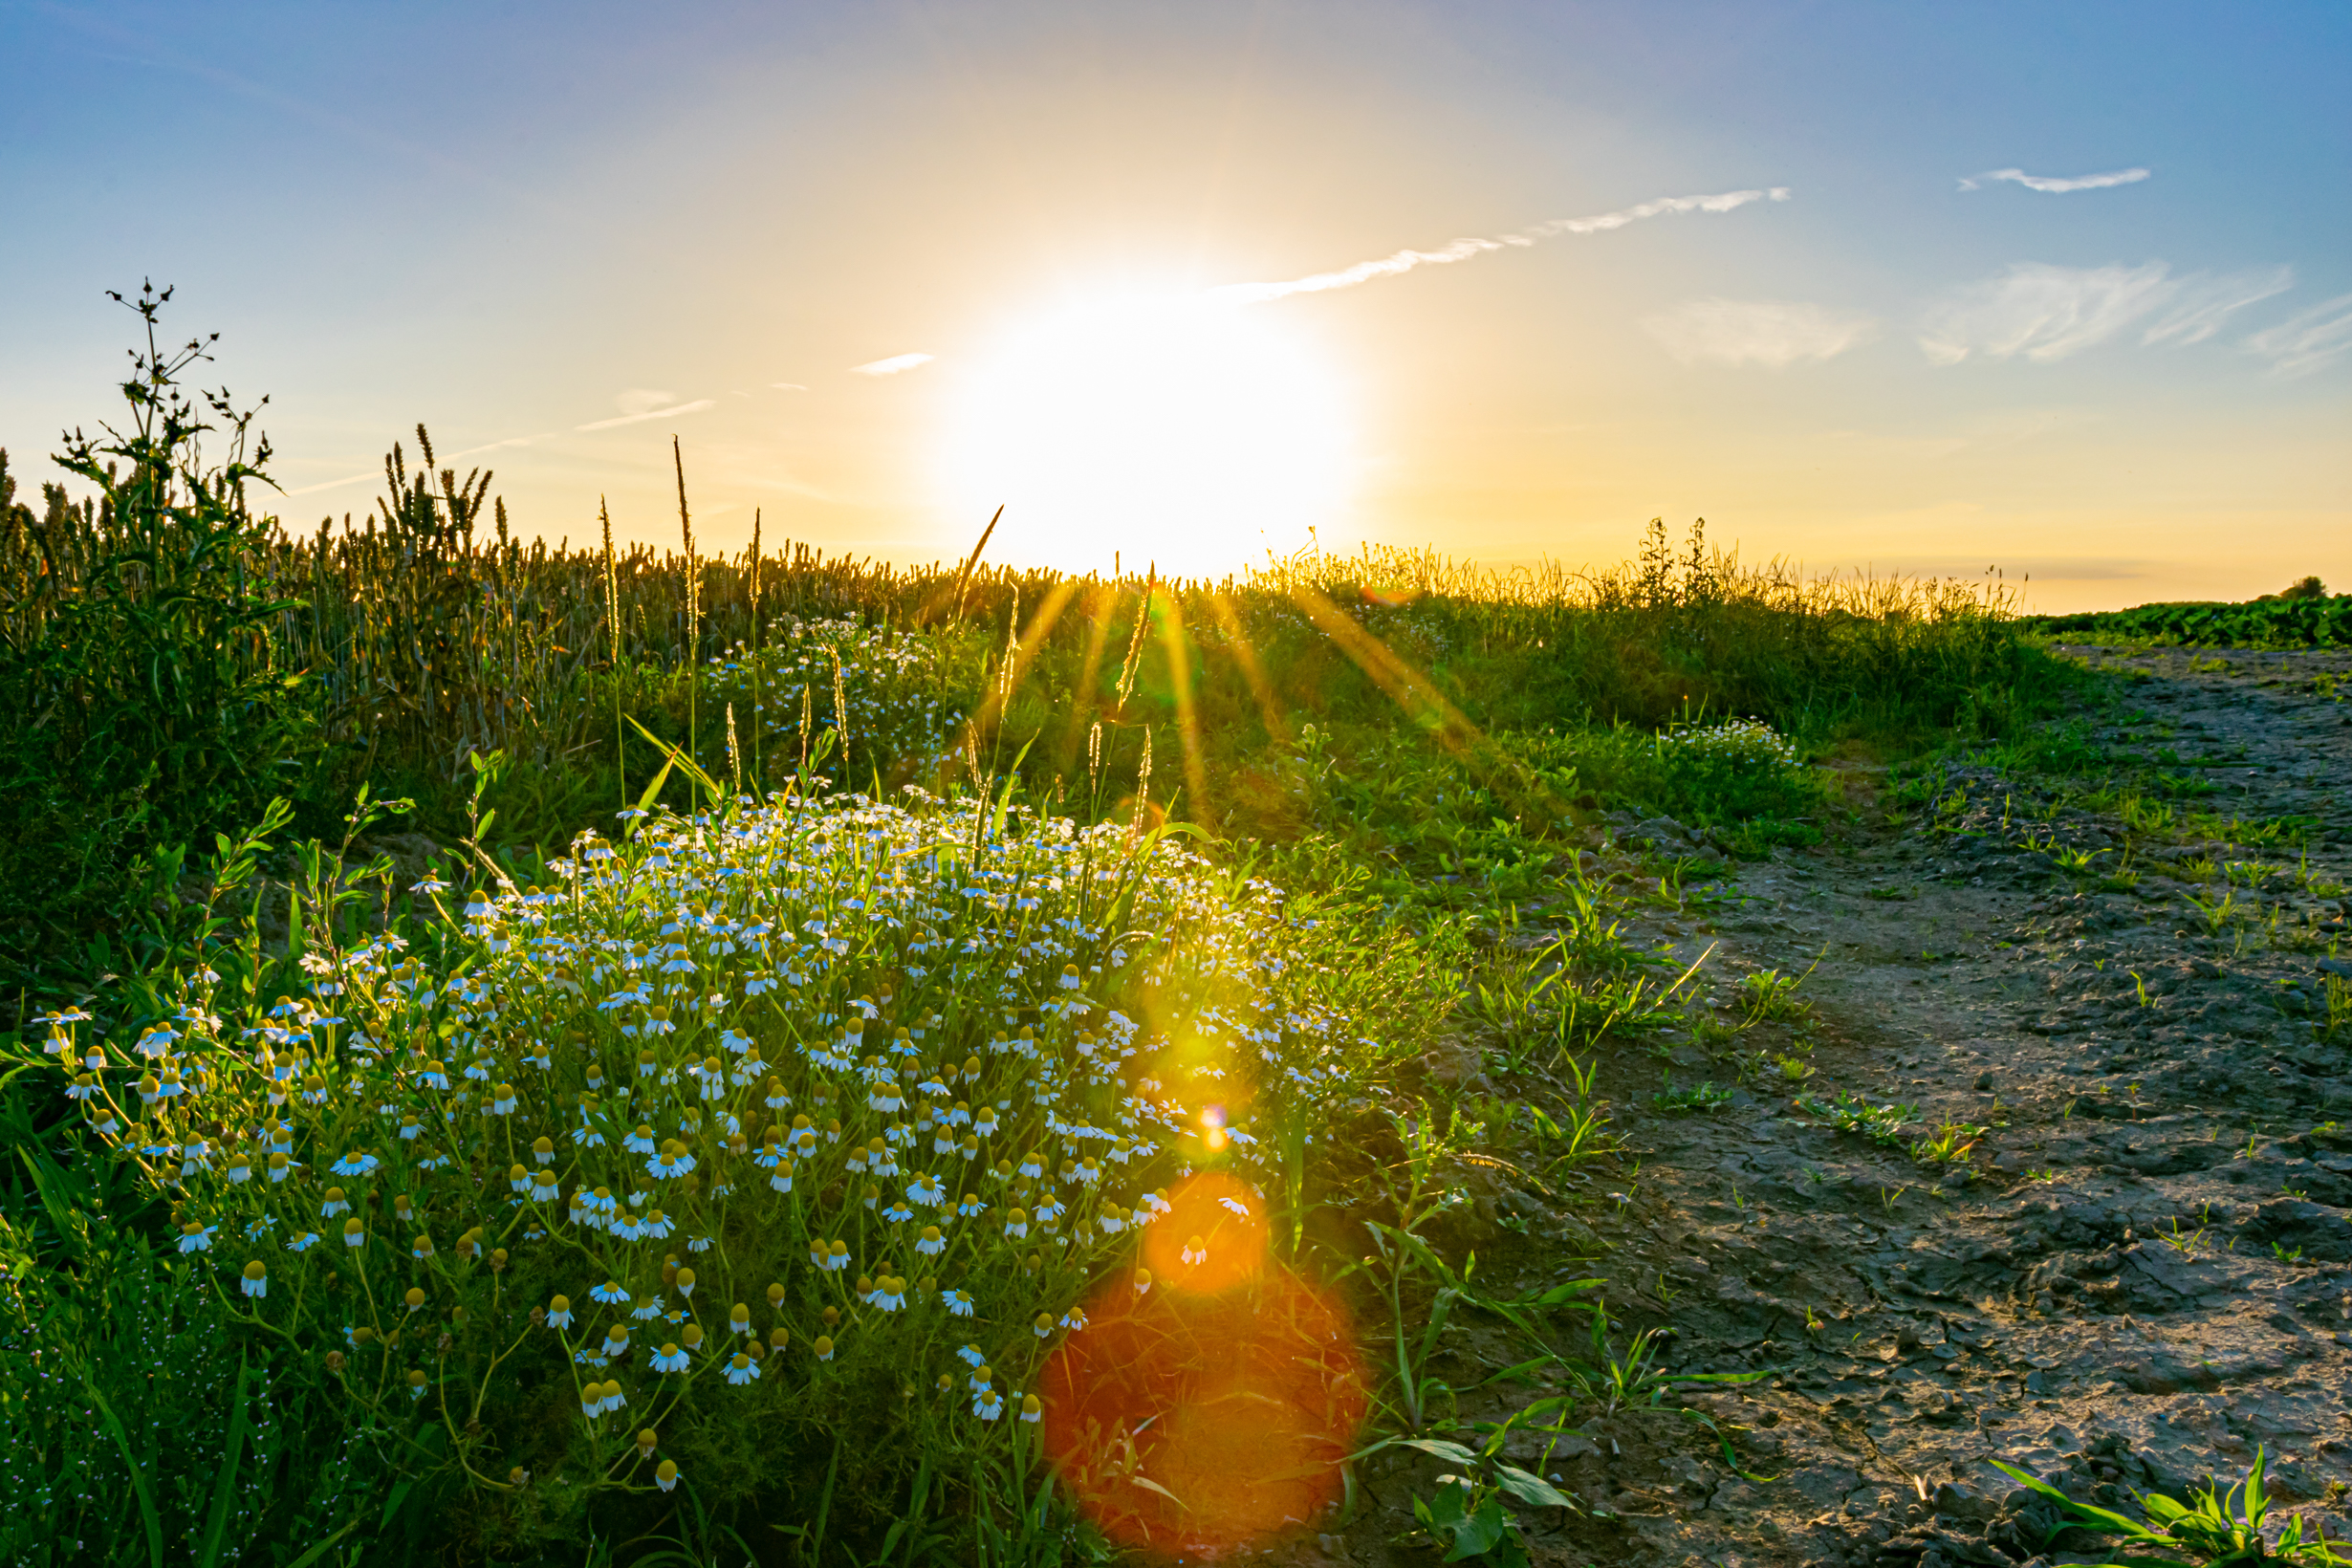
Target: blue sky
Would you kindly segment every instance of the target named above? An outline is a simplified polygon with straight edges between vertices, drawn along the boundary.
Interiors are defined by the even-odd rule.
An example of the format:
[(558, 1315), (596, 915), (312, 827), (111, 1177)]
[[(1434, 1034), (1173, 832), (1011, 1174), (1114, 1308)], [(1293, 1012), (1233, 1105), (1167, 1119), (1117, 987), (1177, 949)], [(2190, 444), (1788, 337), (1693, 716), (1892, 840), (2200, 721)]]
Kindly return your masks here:
[[(2042, 608), (2264, 592), (2305, 571), (2352, 584), (2352, 11), (2320, 6), (1196, 5), (0, 7), (0, 445), (35, 478), (62, 425), (100, 419), (130, 322), (101, 291), (174, 282), (178, 331), (222, 331), (214, 380), (268, 394), (289, 522), (367, 509), (383, 449), (424, 420), (445, 454), (477, 448), (526, 532), (585, 536), (602, 493), (629, 534), (666, 540), (668, 441), (684, 442), (707, 540), (739, 548), (757, 506), (771, 534), (904, 559), (956, 553), (1001, 500), (1005, 557), (1086, 565), (1114, 548), (1204, 569), (1302, 538), (1427, 543), (1490, 561), (1619, 558), (1651, 514), (1811, 567), (2031, 575)], [(1250, 304), (1200, 331), (1164, 303), (1514, 235), (1524, 240)], [(1747, 193), (1721, 210), (1652, 210), (1660, 199)], [(1539, 226), (1650, 210), (1598, 229)]]

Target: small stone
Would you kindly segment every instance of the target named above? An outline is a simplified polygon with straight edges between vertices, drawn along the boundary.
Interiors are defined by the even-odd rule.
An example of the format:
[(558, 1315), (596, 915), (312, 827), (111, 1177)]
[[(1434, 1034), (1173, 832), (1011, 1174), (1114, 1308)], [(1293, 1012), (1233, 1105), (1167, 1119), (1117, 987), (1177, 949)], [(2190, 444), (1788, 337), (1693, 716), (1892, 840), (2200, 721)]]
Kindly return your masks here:
[(1973, 1081), (1973, 1088), (1979, 1092), (1991, 1091), (1994, 1086), (1993, 1074), (1987, 1072), (1979, 1075)]

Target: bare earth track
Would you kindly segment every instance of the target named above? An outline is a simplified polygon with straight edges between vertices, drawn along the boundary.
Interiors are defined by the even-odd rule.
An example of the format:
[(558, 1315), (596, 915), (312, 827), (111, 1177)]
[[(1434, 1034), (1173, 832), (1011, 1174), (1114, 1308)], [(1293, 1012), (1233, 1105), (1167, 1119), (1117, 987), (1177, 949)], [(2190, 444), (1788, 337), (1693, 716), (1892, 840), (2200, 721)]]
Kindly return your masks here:
[[(1488, 1178), (1465, 1235), (1518, 1291), (1588, 1274), (1608, 1275), (1611, 1314), (1628, 1325), (1671, 1324), (1675, 1366), (1772, 1376), (1688, 1401), (1731, 1429), (1741, 1475), (1702, 1425), (1664, 1409), (1581, 1422), (1556, 1444), (1514, 1432), (1504, 1457), (1557, 1478), (1593, 1512), (1582, 1517), (1518, 1513), (1535, 1563), (1988, 1565), (2104, 1560), (2094, 1553), (2035, 1557), (2050, 1518), (1985, 1461), (1993, 1456), (2123, 1506), (2130, 1491), (2240, 1476), (2260, 1445), (2280, 1500), (2340, 1538), (2352, 1530), (2352, 1017), (2327, 1030), (2328, 980), (2352, 977), (2344, 888), (2352, 880), (2352, 658), (2340, 653), (2118, 653), (2068, 650), (2122, 676), (2119, 700), (2086, 738), (2145, 779), (2169, 779), (2186, 811), (2167, 824), (2081, 804), (2061, 779), (1985, 765), (1947, 767), (1902, 825), (1890, 825), (1884, 779), (1858, 773), (1851, 796), (1869, 823), (1843, 840), (1738, 868), (1735, 904), (1655, 923), (1686, 962), (1702, 954), (1730, 1025), (1740, 973), (1807, 970), (1808, 1019), (1671, 1044), (1669, 1061), (1622, 1050), (1602, 1074), (1641, 1167), (1598, 1183), (1626, 1187), (1623, 1201)], [(1391, 1450), (1362, 1467), (1371, 1506), (1348, 1528), (1279, 1551), (1299, 1563), (1435, 1561), (1408, 1511), (1445, 1464)], [(1761, 1041), (1816, 1068), (1810, 1081), (1753, 1076), (1723, 1109), (1671, 1115), (1652, 1108), (1658, 1075), (1729, 1084)], [(1898, 1143), (1840, 1129), (1794, 1107), (1796, 1093), (1915, 1105)], [(1453, 1333), (1438, 1369), (1462, 1387), (1525, 1356), (1475, 1320)], [(1914, 1160), (1910, 1139), (1947, 1122), (1986, 1129), (1963, 1165)], [(1462, 1399), (1462, 1417), (1492, 1422), (1550, 1390), (1494, 1384)]]

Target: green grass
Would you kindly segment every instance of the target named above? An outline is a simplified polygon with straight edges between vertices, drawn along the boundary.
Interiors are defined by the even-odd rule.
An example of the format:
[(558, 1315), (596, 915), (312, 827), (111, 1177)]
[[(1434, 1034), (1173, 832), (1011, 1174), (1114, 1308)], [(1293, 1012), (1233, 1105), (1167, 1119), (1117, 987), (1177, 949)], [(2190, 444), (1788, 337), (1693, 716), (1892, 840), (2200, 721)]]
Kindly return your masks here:
[(2324, 1528), (2302, 1514), (2292, 1515), (2283, 1528), (2265, 1529), (2274, 1503), (2265, 1487), (2266, 1457), (2259, 1448), (2244, 1480), (2226, 1487), (2216, 1478), (2189, 1488), (2186, 1499), (2155, 1492), (2134, 1494), (2140, 1518), (2074, 1498), (2053, 1484), (1998, 1459), (1987, 1462), (2044, 1500), (2044, 1516), (2051, 1520), (2042, 1544), (2056, 1546), (2069, 1536), (2115, 1537), (2133, 1555), (2122, 1560), (2164, 1568), (2269, 1561), (2315, 1565), (2339, 1565), (2352, 1561), (2343, 1549), (2352, 1544), (2327, 1538)]
[[(453, 1560), (707, 1561), (720, 1554), (1043, 1565), (1103, 1552), (1015, 1416), (983, 1419), (959, 1343), (982, 1340), (998, 1394), (1041, 1389), (1065, 1311), (1133, 1273), (1133, 1232), (1101, 1228), (1192, 1168), (1230, 1168), (1261, 1195), (1272, 1255), (1356, 1313), (1373, 1440), (1441, 1441), (1456, 1401), (1434, 1361), (1454, 1302), (1511, 1321), (1601, 1407), (1642, 1371), (1651, 1339), (1557, 1334), (1578, 1302), (1495, 1300), (1450, 1244), (1465, 1160), (1501, 1160), (1554, 1197), (1618, 1145), (1596, 1078), (1693, 1022), (1691, 971), (1624, 935), (1636, 906), (1689, 912), (1740, 860), (1838, 832), (1846, 809), (1827, 759), (2019, 741), (2085, 678), (2039, 650), (2000, 599), (1932, 581), (1806, 580), (1649, 534), (1623, 568), (1489, 573), (1426, 551), (1305, 555), (1218, 583), (885, 565), (764, 544), (734, 557), (523, 543), (482, 474), (388, 459), (386, 498), (361, 526), (293, 531), (266, 512), (267, 445), (200, 462), (196, 425), (240, 416), (180, 393), (189, 361), (147, 344), (126, 435), (76, 456), (98, 499), (18, 507), (0, 473), (0, 689), (21, 713), (0, 757), (0, 960), (18, 1021), (0, 1105), (21, 1158), (0, 1171), (8, 1317), (0, 1340), (0, 1456), (60, 1522), (11, 1543), (30, 1560), (274, 1562), (441, 1554)], [(1003, 1103), (1003, 1163), (1051, 1144), (1055, 1173), (974, 1178), (986, 1216), (959, 1215), (934, 1262), (849, 1167), (875, 1083), (825, 1052), (858, 995), (925, 1037), (896, 1093)], [(656, 1376), (641, 1358), (744, 1300), (765, 1339), (757, 1383), (730, 1384), (716, 1358)], [(1605, 870), (1588, 854), (1604, 815), (1672, 817), (1702, 853)], [(584, 1364), (617, 1319), (637, 1324), (624, 1419), (583, 1415)], [(675, 1238), (626, 1244), (569, 1214), (582, 1182), (662, 1209)], [(785, 1195), (753, 1162), (799, 1113), (844, 1127)], [(1078, 1106), (1129, 1149), (1091, 1185), (1057, 1180)], [(1001, 1227), (1066, 1186), (1085, 1240), (1023, 1250)], [(1437, 1522), (1484, 1533), (1514, 1479), (1487, 1454)], [(1136, 1020), (1135, 1056), (1107, 1078), (1066, 1000)], [(657, 1179), (613, 1162), (641, 1122), (697, 1160), (695, 1174)], [(755, 1041), (793, 1105), (772, 1107), (763, 1076), (703, 1098), (691, 1069), (741, 1056)], [(1737, 993), (1747, 1022), (1805, 1023), (1797, 977), (1759, 974)], [(1909, 1109), (1822, 1103), (1818, 1113), (1896, 1143)], [(1449, 1039), (1500, 1087), (1433, 1078), (1424, 1053)], [(366, 1245), (344, 1249), (328, 1187), (357, 1206)], [(809, 1265), (817, 1240), (849, 1244), (848, 1279)], [(962, 1171), (923, 1131), (901, 1163)], [(1730, 1092), (1705, 1082), (1661, 1102), (1704, 1111)], [(273, 1124), (302, 1171), (267, 1180)], [(564, 1203), (535, 1193), (542, 1133)], [(691, 984), (644, 966), (657, 952), (693, 963)], [(772, 970), (800, 977), (756, 1000), (746, 982)], [(888, 1311), (854, 1285), (906, 1280)], [(414, 831), (445, 851), (425, 886)], [(628, 1302), (584, 1305), (608, 1278)]]
[(2028, 618), (2024, 623), (2029, 630), (2059, 640), (2121, 641), (2165, 646), (2286, 649), (2352, 646), (2352, 594), (2296, 598), (2271, 597), (2247, 602), (2186, 602), (2148, 604), (2123, 610)]

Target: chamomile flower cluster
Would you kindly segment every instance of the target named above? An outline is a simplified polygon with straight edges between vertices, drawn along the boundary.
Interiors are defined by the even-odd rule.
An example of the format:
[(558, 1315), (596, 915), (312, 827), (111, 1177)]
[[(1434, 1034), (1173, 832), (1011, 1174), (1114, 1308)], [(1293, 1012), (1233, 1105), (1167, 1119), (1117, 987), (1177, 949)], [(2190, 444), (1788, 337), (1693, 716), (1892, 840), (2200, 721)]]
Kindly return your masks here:
[(1328, 999), (1333, 977), (1297, 955), (1306, 926), (1273, 886), (1231, 879), (1165, 839), (939, 801), (911, 789), (903, 806), (852, 797), (642, 818), (624, 842), (580, 838), (546, 885), (446, 897), (446, 930), (414, 949), (399, 933), (306, 958), (310, 992), (229, 1020), (214, 975), (200, 971), (129, 1039), (100, 1040), (80, 1014), (53, 1017), (50, 1040), (95, 1132), (170, 1197), (187, 1258), (220, 1273), (222, 1307), (317, 1339), (356, 1394), (425, 1410), (478, 1402), (466, 1378), (515, 1377), (515, 1361), (470, 1352), (521, 1321), (571, 1381), (592, 1434), (654, 1400), (780, 1400), (860, 1359), (908, 1368), (960, 1339), (943, 1413), (983, 1423), (1035, 1420), (1034, 1373), (1056, 1335), (1084, 1331), (1077, 1301), (1134, 1257), (1140, 1232), (1167, 1213), (1166, 1186), (1201, 1165), (1259, 1162), (1258, 1127), (1352, 1096), (1374, 1053)]
[(950, 757), (967, 705), (950, 692), (946, 647), (937, 640), (851, 619), (799, 620), (789, 618), (770, 623), (767, 644), (755, 650), (740, 644), (711, 663), (708, 676), (721, 690), (745, 687), (739, 721), (746, 727), (758, 725), (771, 775), (781, 776), (824, 731), (837, 730), (844, 719), (861, 752), (844, 769), (837, 752), (813, 763), (818, 771), (838, 779), (869, 776), (875, 762), (886, 776), (899, 767), (929, 778)]
[(1733, 719), (1725, 723), (1701, 727), (1679, 725), (1659, 734), (1658, 742), (1661, 753), (1746, 773), (1775, 774), (1797, 772), (1800, 764), (1796, 744), (1757, 719)]

